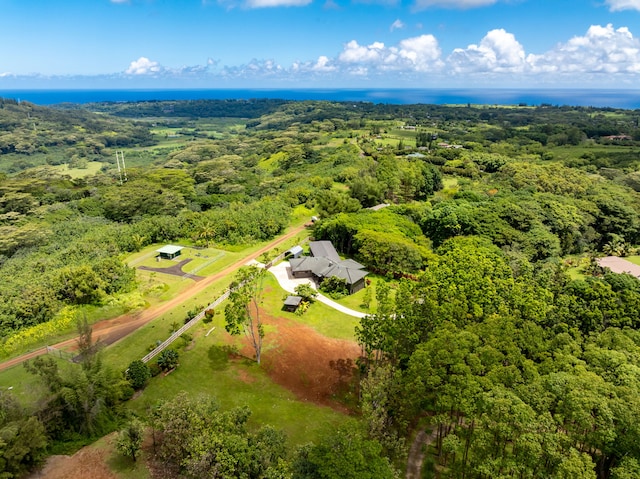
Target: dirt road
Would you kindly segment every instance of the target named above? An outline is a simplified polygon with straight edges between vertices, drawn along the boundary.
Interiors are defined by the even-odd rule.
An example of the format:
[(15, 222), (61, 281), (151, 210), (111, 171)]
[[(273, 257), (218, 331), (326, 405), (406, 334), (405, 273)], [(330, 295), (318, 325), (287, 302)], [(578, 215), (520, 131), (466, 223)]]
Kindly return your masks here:
[[(93, 325), (93, 337), (105, 344), (111, 344), (126, 336), (151, 321), (163, 315), (204, 290), (213, 283), (232, 274), (248, 262), (257, 258), (261, 255), (305, 230), (305, 224), (295, 228), (271, 242), (257, 251), (247, 256), (215, 274), (192, 284), (178, 295), (170, 300), (159, 305), (137, 313), (122, 315), (118, 317), (98, 322)], [(1, 363), (0, 364), (0, 371), (7, 369), (28, 360), (47, 353), (48, 348), (44, 347)], [(65, 349), (77, 344), (77, 338), (72, 338), (52, 346), (57, 349)]]

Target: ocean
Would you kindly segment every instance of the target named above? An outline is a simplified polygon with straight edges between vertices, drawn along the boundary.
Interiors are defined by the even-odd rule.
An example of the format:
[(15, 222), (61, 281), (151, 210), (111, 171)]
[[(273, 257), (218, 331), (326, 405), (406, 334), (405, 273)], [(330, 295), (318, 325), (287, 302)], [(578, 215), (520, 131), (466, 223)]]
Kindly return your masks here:
[(629, 109), (640, 109), (640, 90), (556, 89), (499, 89), (287, 89), (219, 89), (127, 90), (121, 89), (115, 90), (0, 90), (0, 97), (26, 101), (40, 105), (53, 105), (63, 103), (119, 102), (165, 100), (230, 99), (253, 99), (264, 98), (294, 100), (316, 100), (369, 102), (383, 104), (425, 104), (522, 105), (535, 106), (546, 104), (557, 106), (568, 106), (605, 107)]

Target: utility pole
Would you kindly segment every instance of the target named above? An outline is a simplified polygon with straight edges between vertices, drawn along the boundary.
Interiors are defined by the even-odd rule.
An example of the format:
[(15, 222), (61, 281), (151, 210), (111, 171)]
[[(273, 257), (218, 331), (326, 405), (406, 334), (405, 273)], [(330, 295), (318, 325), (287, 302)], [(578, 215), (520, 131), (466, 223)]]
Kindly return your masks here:
[(125, 164), (124, 153), (123, 151), (117, 151), (116, 149), (116, 159), (118, 171), (121, 186), (124, 182), (128, 181), (127, 180), (126, 168)]

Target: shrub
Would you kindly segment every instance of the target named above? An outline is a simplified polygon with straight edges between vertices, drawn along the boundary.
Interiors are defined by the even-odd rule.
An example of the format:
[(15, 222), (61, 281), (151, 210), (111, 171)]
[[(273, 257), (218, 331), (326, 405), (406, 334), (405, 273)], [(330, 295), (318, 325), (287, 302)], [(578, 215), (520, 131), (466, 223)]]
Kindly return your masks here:
[(324, 279), (320, 285), (320, 290), (324, 292), (329, 296), (334, 299), (339, 299), (349, 294), (346, 281), (347, 280), (333, 276)]
[(155, 377), (161, 373), (163, 371), (157, 363), (153, 363), (149, 366), (151, 377)]
[(159, 354), (157, 362), (159, 367), (165, 372), (176, 368), (178, 364), (178, 360), (179, 356), (177, 351), (168, 349), (163, 351)]
[(204, 318), (203, 319), (203, 323), (207, 324), (213, 321), (214, 315), (215, 317), (215, 310), (212, 308), (205, 310)]
[(185, 317), (184, 321), (185, 325), (187, 323), (196, 316), (203, 310), (203, 306), (196, 306), (192, 308), (192, 309), (188, 311)]
[(308, 303), (313, 303), (318, 293), (308, 284), (301, 284), (296, 286), (294, 290), (297, 295), (303, 298), (304, 301)]
[(194, 337), (190, 334), (186, 332), (180, 335), (180, 339), (184, 342), (183, 346), (185, 346), (185, 347), (192, 342), (193, 338)]
[(135, 360), (130, 364), (125, 372), (125, 376), (133, 388), (136, 390), (142, 389), (146, 384), (148, 380), (151, 376), (151, 372), (147, 364), (140, 360)]

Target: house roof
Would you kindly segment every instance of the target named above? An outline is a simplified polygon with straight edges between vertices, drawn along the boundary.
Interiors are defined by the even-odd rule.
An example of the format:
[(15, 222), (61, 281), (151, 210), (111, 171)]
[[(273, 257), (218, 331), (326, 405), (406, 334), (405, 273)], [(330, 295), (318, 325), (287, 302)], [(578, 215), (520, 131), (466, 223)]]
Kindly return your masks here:
[(299, 306), (303, 298), (299, 296), (293, 296), (289, 295), (284, 301), (284, 305), (287, 306)]
[(293, 273), (302, 272), (310, 272), (318, 278), (337, 277), (346, 280), (347, 284), (352, 285), (364, 278), (368, 273), (361, 264), (351, 259), (341, 260), (331, 241), (314, 241), (309, 243), (312, 256), (305, 256), (289, 259), (290, 266)]
[(317, 257), (326, 258), (335, 262), (339, 262), (341, 260), (333, 244), (329, 241), (324, 240), (322, 241), (313, 241), (309, 243), (310, 250), (313, 257)]
[(335, 276), (346, 280), (348, 284), (353, 284), (366, 276), (368, 272), (364, 270), (362, 265), (352, 260), (347, 260), (334, 262), (326, 258), (312, 257), (306, 256), (301, 258), (289, 259), (292, 272), (310, 272), (318, 277), (323, 278)]
[(345, 259), (347, 260), (342, 260), (339, 264), (340, 266), (352, 269), (364, 269), (364, 266), (361, 264), (352, 259)]
[(353, 269), (339, 265), (333, 265), (332, 267), (324, 272), (324, 277), (337, 277), (346, 280), (347, 284), (351, 285), (354, 284), (366, 276), (369, 273), (366, 271), (357, 269)]
[(180, 246), (170, 245), (166, 245), (156, 250), (157, 253), (164, 254), (172, 255), (182, 250), (184, 247)]

